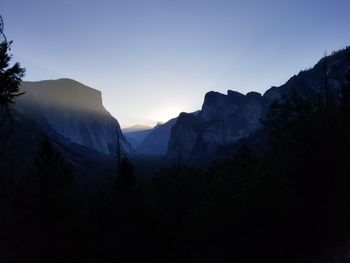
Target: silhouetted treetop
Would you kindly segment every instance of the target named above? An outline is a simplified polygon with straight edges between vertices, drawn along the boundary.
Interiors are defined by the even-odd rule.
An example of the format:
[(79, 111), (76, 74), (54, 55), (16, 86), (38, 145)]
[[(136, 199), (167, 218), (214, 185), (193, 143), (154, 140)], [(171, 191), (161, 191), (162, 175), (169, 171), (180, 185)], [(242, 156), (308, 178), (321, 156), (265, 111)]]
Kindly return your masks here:
[(5, 35), (3, 31), (4, 27), (2, 19), (0, 15), (0, 34), (4, 40), (0, 44), (0, 112), (9, 114), (9, 104), (14, 103), (14, 98), (24, 94), (19, 92), (19, 86), (22, 79), (24, 77), (25, 69), (21, 67), (18, 62), (11, 66), (10, 63), (12, 57), (9, 53), (12, 41), (8, 42)]

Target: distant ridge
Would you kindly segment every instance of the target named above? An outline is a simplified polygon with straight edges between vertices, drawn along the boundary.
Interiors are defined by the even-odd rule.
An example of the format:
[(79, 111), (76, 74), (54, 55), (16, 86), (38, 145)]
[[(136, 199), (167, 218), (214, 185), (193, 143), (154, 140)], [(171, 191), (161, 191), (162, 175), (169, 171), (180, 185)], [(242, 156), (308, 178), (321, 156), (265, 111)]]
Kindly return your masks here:
[(124, 128), (122, 128), (122, 130), (124, 134), (133, 132), (149, 130), (153, 128), (154, 127), (150, 126), (137, 124), (130, 127)]

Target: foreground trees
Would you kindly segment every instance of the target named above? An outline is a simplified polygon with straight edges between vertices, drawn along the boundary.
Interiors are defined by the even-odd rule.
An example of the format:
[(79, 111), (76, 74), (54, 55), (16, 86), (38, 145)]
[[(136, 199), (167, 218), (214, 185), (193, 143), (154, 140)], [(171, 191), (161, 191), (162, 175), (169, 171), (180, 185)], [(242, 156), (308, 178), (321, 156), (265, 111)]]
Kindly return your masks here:
[(10, 111), (9, 107), (11, 103), (14, 103), (14, 98), (15, 98), (23, 94), (19, 92), (19, 85), (24, 75), (25, 69), (21, 67), (18, 62), (11, 66), (10, 67), (11, 55), (8, 53), (11, 49), (12, 41), (8, 41), (4, 33), (4, 25), (1, 15), (0, 17), (0, 36), (1, 40), (0, 45), (0, 115), (2, 123), (5, 117), (10, 117)]
[(79, 210), (77, 208), (75, 195), (72, 182), (73, 176), (72, 170), (48, 139), (44, 139), (41, 148), (35, 158), (33, 167), (28, 173), (28, 175), (16, 184), (9, 195), (7, 201), (11, 207), (6, 211), (7, 216), (10, 220), (5, 224), (1, 226), (2, 234), (2, 245), (9, 248), (2, 253), (7, 256), (14, 262), (67, 262), (67, 255), (74, 255), (73, 251), (78, 251), (80, 246), (78, 242), (79, 232), (80, 227), (78, 221)]

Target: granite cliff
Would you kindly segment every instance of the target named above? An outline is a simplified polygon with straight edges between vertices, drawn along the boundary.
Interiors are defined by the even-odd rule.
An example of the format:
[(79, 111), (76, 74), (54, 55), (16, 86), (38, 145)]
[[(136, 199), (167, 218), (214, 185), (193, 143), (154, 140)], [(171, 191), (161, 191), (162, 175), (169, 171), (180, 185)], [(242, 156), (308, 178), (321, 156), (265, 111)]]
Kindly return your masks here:
[(133, 149), (125, 139), (122, 133), (118, 121), (103, 107), (101, 92), (70, 79), (59, 79), (57, 80), (49, 80), (34, 82), (21, 82), (21, 91), (26, 93), (19, 97), (16, 102), (16, 109), (27, 117), (36, 121), (46, 133), (58, 135), (72, 143), (78, 144), (95, 150), (101, 153), (110, 154), (114, 149), (119, 135), (123, 151), (130, 153)]

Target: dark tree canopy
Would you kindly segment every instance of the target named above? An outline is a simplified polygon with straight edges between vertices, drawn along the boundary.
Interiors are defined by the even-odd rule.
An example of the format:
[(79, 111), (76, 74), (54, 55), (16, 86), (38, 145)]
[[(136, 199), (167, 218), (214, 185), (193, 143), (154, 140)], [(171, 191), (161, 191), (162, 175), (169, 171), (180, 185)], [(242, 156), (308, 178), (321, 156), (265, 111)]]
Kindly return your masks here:
[(21, 67), (19, 63), (17, 62), (12, 65), (10, 63), (12, 56), (10, 53), (12, 41), (8, 41), (4, 33), (4, 26), (3, 21), (0, 15), (0, 35), (2, 39), (0, 46), (0, 112), (9, 114), (9, 105), (13, 103), (15, 98), (23, 94), (19, 92), (19, 86), (25, 72), (25, 69)]

